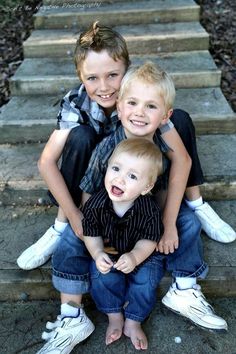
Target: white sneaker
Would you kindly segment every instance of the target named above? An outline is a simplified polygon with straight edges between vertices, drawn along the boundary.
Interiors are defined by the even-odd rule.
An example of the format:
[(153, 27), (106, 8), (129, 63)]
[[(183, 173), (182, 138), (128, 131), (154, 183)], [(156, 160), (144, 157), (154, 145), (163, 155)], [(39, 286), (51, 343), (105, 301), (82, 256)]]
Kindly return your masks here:
[(195, 209), (195, 213), (200, 221), (203, 229), (207, 235), (209, 237), (214, 240), (219, 242), (226, 243), (233, 242), (236, 238), (236, 234), (232, 227), (222, 220), (217, 214), (211, 207), (208, 203), (204, 202), (203, 204)]
[(46, 232), (38, 241), (28, 248), (18, 257), (17, 262), (18, 266), (22, 269), (26, 270), (30, 270), (38, 267), (42, 265), (47, 262), (55, 250), (60, 239), (60, 233), (55, 230), (52, 225)]
[(184, 290), (178, 290), (175, 282), (170, 288), (166, 295), (163, 297), (162, 302), (166, 307), (175, 312), (191, 320), (196, 325), (209, 330), (223, 331), (227, 330), (227, 324), (225, 320), (214, 313), (214, 310), (210, 304), (208, 304), (203, 294), (202, 294), (200, 285), (196, 284), (193, 288)]
[(82, 309), (79, 309), (79, 313), (77, 317), (73, 318), (69, 317), (64, 317), (58, 316), (57, 321), (54, 323), (48, 322), (45, 328), (54, 330), (50, 333), (43, 331), (42, 338), (48, 341), (36, 354), (69, 354), (73, 349), (76, 345), (84, 340), (93, 332), (95, 328), (93, 324)]

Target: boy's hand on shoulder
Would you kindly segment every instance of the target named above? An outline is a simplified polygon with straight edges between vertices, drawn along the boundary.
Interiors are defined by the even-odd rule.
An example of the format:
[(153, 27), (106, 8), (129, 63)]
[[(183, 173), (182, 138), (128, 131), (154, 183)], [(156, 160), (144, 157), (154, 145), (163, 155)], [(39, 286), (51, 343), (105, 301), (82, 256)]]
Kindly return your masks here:
[(172, 253), (177, 249), (179, 245), (179, 241), (178, 234), (176, 226), (172, 226), (174, 227), (165, 228), (165, 230), (163, 235), (161, 239), (157, 245), (156, 250), (160, 252), (161, 253), (167, 254)]
[(95, 262), (98, 270), (103, 274), (105, 274), (109, 273), (113, 265), (113, 263), (110, 258), (109, 255), (104, 252), (99, 252), (96, 256)]
[(135, 257), (132, 252), (130, 252), (122, 255), (114, 265), (114, 268), (126, 274), (127, 274), (133, 271), (137, 264)]
[(69, 224), (70, 222), (71, 227), (78, 238), (79, 237), (82, 241), (83, 239), (83, 230), (82, 223), (83, 215), (81, 211), (77, 208), (75, 208), (72, 215), (68, 216)]

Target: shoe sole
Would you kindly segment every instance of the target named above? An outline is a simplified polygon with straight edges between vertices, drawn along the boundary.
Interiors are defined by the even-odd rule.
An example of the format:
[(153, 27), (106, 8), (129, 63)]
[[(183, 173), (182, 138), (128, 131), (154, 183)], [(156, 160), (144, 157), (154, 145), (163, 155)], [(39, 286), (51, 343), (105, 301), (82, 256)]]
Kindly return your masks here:
[(195, 322), (188, 317), (182, 314), (178, 311), (175, 310), (170, 307), (169, 307), (164, 303), (162, 301), (162, 303), (167, 309), (176, 314), (177, 314), (185, 319), (189, 320), (192, 323), (196, 326), (200, 328), (209, 332), (227, 333), (227, 328), (218, 329), (205, 327)]

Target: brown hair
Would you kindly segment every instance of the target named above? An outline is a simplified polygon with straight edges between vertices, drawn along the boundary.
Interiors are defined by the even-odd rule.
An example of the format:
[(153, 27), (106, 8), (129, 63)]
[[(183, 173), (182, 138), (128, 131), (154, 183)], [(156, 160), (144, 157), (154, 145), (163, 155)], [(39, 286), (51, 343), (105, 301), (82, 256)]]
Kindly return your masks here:
[(133, 156), (147, 160), (150, 162), (150, 168), (147, 172), (150, 180), (150, 184), (154, 184), (158, 176), (162, 174), (163, 168), (162, 158), (162, 154), (159, 148), (152, 142), (144, 138), (130, 138), (124, 140), (117, 145), (112, 154), (109, 160), (109, 164), (115, 156), (122, 153), (128, 153)]
[(82, 33), (77, 41), (75, 50), (74, 55), (74, 59), (76, 67), (78, 74), (80, 74), (80, 68), (82, 61), (84, 61), (89, 51), (92, 50), (96, 52), (99, 52), (105, 49), (108, 53), (115, 61), (119, 59), (123, 61), (127, 70), (128, 66), (130, 65), (130, 61), (127, 47), (126, 43), (124, 39), (120, 34), (109, 27), (101, 25), (96, 20), (89, 28), (88, 30)]

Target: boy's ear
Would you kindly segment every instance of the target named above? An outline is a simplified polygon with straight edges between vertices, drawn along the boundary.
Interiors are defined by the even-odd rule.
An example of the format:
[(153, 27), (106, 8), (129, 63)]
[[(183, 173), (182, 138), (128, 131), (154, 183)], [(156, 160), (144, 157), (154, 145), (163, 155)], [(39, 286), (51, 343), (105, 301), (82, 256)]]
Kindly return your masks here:
[(171, 109), (167, 111), (166, 115), (161, 122), (162, 125), (166, 124), (170, 118), (173, 113), (173, 109)]
[(148, 184), (143, 192), (141, 192), (141, 195), (145, 195), (149, 193), (154, 186), (153, 182), (152, 184)]

